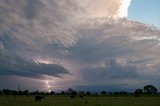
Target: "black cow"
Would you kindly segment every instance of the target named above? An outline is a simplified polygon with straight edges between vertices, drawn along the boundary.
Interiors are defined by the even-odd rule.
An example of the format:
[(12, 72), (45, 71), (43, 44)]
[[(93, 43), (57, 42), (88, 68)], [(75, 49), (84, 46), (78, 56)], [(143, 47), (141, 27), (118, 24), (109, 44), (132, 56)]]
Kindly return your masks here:
[(75, 96), (73, 95), (70, 96), (71, 99), (75, 99)]
[(79, 98), (83, 99), (83, 95), (79, 95)]
[(46, 97), (43, 96), (35, 96), (35, 102), (40, 101)]
[(138, 94), (133, 95), (136, 97), (140, 97), (140, 95)]

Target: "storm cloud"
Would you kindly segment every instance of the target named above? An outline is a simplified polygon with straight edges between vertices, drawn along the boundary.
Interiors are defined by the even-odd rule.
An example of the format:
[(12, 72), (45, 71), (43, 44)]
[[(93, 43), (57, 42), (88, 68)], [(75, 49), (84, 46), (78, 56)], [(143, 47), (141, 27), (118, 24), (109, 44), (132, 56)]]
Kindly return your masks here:
[[(14, 76), (15, 82), (22, 78), (31, 80), (37, 82), (38, 88), (40, 83), (44, 88), (44, 85), (35, 79), (44, 80), (48, 80), (52, 89), (81, 86), (113, 86), (117, 85), (117, 87), (136, 87), (148, 83), (159, 84), (158, 79), (160, 76), (159, 68), (160, 70), (160, 56), (159, 58), (160, 50), (160, 31), (158, 28), (130, 20), (126, 19), (128, 7), (130, 2), (125, 7), (125, 13), (122, 15), (118, 12), (125, 0), (119, 0), (120, 3), (114, 12), (108, 10), (106, 7), (108, 14), (103, 15), (95, 14), (104, 9), (97, 7), (99, 11), (93, 11), (96, 0), (90, 4), (90, 0), (86, 0), (86, 2), (80, 2), (77, 0), (63, 0), (59, 1), (53, 0), (5, 0), (1, 0), (0, 5), (0, 74), (5, 81), (6, 77)], [(31, 84), (26, 83), (26, 86), (33, 86)], [(114, 4), (116, 0), (110, 0)], [(100, 0), (104, 2), (109, 0)], [(115, 14), (117, 18), (115, 20)]]

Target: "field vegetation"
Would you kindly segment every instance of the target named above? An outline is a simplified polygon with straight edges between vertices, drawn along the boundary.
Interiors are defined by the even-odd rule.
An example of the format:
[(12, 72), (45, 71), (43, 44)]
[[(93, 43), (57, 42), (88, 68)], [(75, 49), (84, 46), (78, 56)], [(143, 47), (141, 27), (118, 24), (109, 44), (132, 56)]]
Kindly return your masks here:
[(61, 95), (55, 96), (45, 96), (45, 98), (41, 101), (39, 101), (35, 102), (34, 98), (36, 97), (34, 96), (20, 96), (16, 95), (18, 96), (0, 96), (0, 106), (160, 106), (160, 96), (143, 96), (139, 97), (129, 96), (121, 96), (115, 97), (117, 96), (84, 96), (83, 98), (75, 97), (75, 99), (72, 99), (68, 96), (59, 96)]
[(104, 91), (100, 92), (95, 92), (85, 91), (87, 92), (81, 91), (76, 91), (70, 88), (66, 91), (63, 91), (59, 93), (55, 93), (54, 91), (48, 92), (40, 92), (38, 91), (30, 92), (27, 90), (21, 91), (20, 89), (18, 90), (19, 91), (6, 89), (0, 90), (0, 106), (160, 106), (160, 94), (157, 89), (157, 88), (152, 85), (146, 85), (148, 86), (144, 86), (141, 90), (141, 88), (138, 89), (133, 92), (127, 92), (123, 91), (117, 92), (108, 92)]

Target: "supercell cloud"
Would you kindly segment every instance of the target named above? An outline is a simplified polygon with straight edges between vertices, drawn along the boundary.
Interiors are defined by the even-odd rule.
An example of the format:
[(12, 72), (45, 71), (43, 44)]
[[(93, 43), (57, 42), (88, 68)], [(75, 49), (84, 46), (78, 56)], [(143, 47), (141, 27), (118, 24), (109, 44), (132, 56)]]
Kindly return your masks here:
[[(101, 86), (110, 88), (112, 87), (129, 89), (139, 87), (145, 84), (152, 84), (159, 85), (158, 79), (160, 76), (160, 56), (159, 58), (160, 50), (160, 30), (154, 27), (127, 19), (128, 10), (131, 0), (86, 0), (82, 1), (74, 0), (29, 0), (1, 0), (0, 5), (0, 77), (1, 89), (6, 87), (11, 88), (16, 88), (19, 83), (26, 89), (32, 89), (51, 90), (64, 89), (68, 87), (77, 87), (77, 88), (93, 86), (97, 87)], [(44, 85), (46, 81), (49, 88)]]

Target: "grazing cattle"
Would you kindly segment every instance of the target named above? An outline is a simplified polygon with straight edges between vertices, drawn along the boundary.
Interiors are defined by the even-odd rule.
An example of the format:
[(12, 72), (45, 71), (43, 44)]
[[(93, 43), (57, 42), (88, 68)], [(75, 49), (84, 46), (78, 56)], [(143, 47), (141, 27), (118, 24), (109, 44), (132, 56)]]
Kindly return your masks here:
[(139, 94), (135, 94), (135, 97), (140, 97), (140, 95)]
[(70, 96), (71, 99), (75, 99), (75, 96), (73, 95)]
[(113, 99), (118, 100), (117, 96), (116, 98)]
[(79, 98), (83, 99), (83, 95), (79, 95)]
[(45, 98), (43, 97), (45, 96), (35, 96), (35, 102), (40, 101)]

